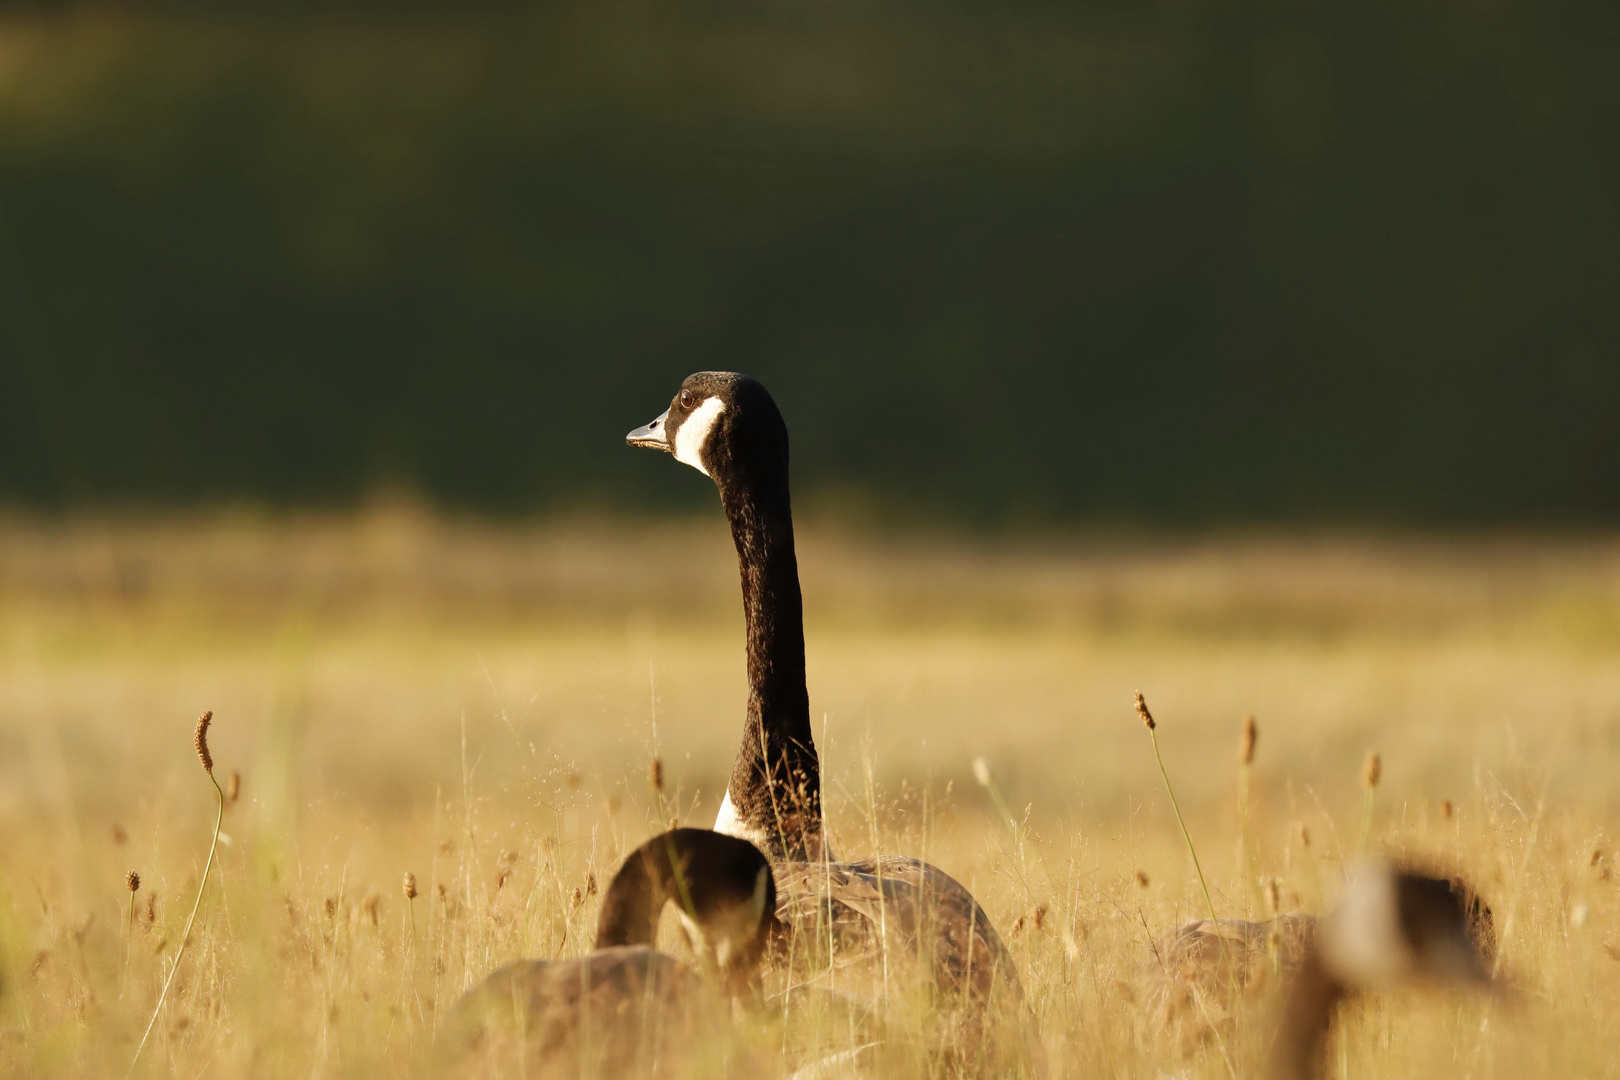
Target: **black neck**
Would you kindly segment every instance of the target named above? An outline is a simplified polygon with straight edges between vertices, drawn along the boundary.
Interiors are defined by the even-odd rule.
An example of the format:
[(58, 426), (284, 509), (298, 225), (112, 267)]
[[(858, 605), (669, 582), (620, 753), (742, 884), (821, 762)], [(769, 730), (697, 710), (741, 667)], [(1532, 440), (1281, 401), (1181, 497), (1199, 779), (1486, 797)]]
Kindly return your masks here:
[(1313, 945), (1289, 986), (1282, 1008), (1280, 1028), (1271, 1050), (1270, 1077), (1274, 1080), (1314, 1080), (1322, 1074), (1322, 1056), (1336, 1006), (1345, 995), (1344, 986), (1328, 975)]
[(730, 470), (716, 477), (738, 554), (747, 634), (747, 670), (750, 692), (744, 733), (727, 791), (743, 822), (766, 838), (765, 851), (774, 858), (811, 858), (820, 852), (821, 816), (819, 762), (812, 736), (806, 683), (802, 605), (795, 550), (786, 461), (760, 470)]

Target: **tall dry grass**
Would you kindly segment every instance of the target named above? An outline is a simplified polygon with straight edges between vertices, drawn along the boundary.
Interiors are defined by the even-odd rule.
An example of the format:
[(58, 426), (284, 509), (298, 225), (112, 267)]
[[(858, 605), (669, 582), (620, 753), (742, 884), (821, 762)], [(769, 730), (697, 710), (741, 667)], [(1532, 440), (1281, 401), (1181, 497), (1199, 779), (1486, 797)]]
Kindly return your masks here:
[[(0, 1073), (122, 1076), (171, 972), (174, 980), (136, 1075), (419, 1075), (429, 1070), (436, 1026), (460, 990), (514, 956), (575, 955), (589, 947), (600, 890), (621, 854), (670, 821), (710, 822), (729, 768), (744, 701), (740, 606), (723, 523), (604, 522), (506, 528), (442, 521), (396, 505), (350, 518), (206, 517), (62, 522), (9, 518), (0, 531)], [(1010, 549), (972, 541), (874, 540), (809, 527), (802, 540), (811, 681), (836, 850), (916, 853), (961, 878), (987, 906), (1019, 961), (1056, 1077), (1251, 1073), (1268, 1020), (1263, 992), (1212, 1039), (1204, 1015), (1158, 1015), (1142, 993), (1156, 937), (1207, 907), (1130, 696), (1142, 688), (1160, 721), (1160, 747), (1219, 914), (1266, 918), (1269, 894), (1282, 909), (1321, 910), (1366, 836), (1368, 849), (1443, 863), (1472, 877), (1494, 907), (1514, 1002), (1415, 993), (1373, 998), (1350, 1010), (1329, 1054), (1343, 1075), (1610, 1075), (1620, 1005), (1620, 889), (1613, 874), (1620, 758), (1620, 546), (1608, 540), (1050, 537)], [(865, 1037), (829, 1010), (760, 1019), (750, 1051), (772, 1072)], [(209, 881), (202, 882), (216, 800), (191, 757), (192, 717), (215, 709), (210, 745), (221, 776), (237, 771)], [(1234, 760), (1232, 735), (1249, 712), (1265, 734), (1250, 765)], [(972, 779), (978, 755), (987, 758), (1007, 814)], [(201, 909), (178, 971), (172, 965), (200, 885)], [(1363, 760), (1381, 752), (1375, 800), (1363, 786)]]

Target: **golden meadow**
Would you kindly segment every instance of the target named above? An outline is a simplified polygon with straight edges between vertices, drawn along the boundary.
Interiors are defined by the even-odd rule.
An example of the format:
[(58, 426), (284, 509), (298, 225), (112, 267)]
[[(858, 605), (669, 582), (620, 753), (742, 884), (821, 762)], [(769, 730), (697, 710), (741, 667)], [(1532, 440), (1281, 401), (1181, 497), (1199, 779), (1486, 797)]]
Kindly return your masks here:
[[(191, 750), (196, 715), (212, 708), (215, 774), (238, 785), (186, 953), (135, 1072), (153, 1076), (405, 1076), (433, 1071), (435, 1030), (461, 991), (506, 960), (587, 951), (603, 883), (623, 853), (672, 821), (709, 825), (724, 789), (746, 696), (735, 562), (723, 521), (599, 520), (503, 526), (438, 518), (402, 502), (343, 516), (281, 517), (245, 511), (162, 518), (0, 519), (0, 1074), (124, 1075), (157, 1001), (203, 874), (215, 797)], [(1367, 847), (1460, 869), (1493, 904), (1509, 998), (1413, 990), (1350, 1007), (1329, 1048), (1329, 1072), (1347, 1076), (1614, 1076), (1613, 1032), (1620, 1028), (1620, 797), (1620, 542), (1604, 539), (1072, 535), (1016, 542), (879, 537), (812, 522), (800, 530), (810, 678), (835, 849), (854, 856), (882, 849), (934, 860), (981, 898), (1018, 959), (1056, 1077), (1253, 1074), (1270, 1017), (1262, 991), (1212, 1038), (1203, 1017), (1159, 1010), (1143, 987), (1154, 938), (1206, 909), (1131, 694), (1143, 690), (1220, 915), (1266, 917), (1270, 881), (1284, 909), (1322, 910), (1362, 846), (1364, 755), (1382, 754)], [(747, 1036), (762, 1071), (783, 1076), (859, 1037), (813, 1018), (767, 1012)], [(1239, 812), (1239, 734), (1245, 714), (1260, 726), (1246, 813)], [(986, 757), (1015, 823), (973, 779), (976, 756)]]

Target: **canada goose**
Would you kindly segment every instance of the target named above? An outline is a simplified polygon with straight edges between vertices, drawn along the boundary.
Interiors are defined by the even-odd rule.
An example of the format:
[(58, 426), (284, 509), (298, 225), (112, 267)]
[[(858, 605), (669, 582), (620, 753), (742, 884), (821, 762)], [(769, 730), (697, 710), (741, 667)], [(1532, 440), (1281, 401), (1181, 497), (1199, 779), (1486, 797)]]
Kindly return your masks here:
[(1487, 984), (1490, 980), (1486, 959), (1494, 950), (1494, 935), (1487, 941), (1482, 937), (1488, 925), (1488, 909), (1479, 904), (1473, 891), (1456, 882), (1377, 864), (1363, 868), (1349, 884), (1336, 908), (1320, 920), (1300, 964), (1287, 985), (1277, 1035), (1273, 1043), (1270, 1073), (1277, 1080), (1303, 1080), (1320, 1075), (1325, 1040), (1338, 1004), (1349, 995), (1411, 984)]
[[(677, 1074), (700, 1033), (720, 1031), (715, 1014), (730, 1020), (728, 1007), (750, 1001), (769, 934), (777, 927), (775, 879), (763, 854), (749, 842), (707, 830), (680, 827), (650, 839), (627, 857), (604, 895), (593, 953), (574, 959), (522, 960), (501, 967), (463, 997), (453, 1013), (449, 1053), (462, 1072), (474, 1075), (508, 1074), (535, 1077), (641, 1077)], [(698, 972), (654, 948), (659, 916), (671, 900), (704, 971)]]
[[(1233, 994), (1252, 994), (1268, 988), (1279, 975), (1283, 981), (1294, 979), (1313, 954), (1321, 919), (1309, 913), (1284, 912), (1269, 920), (1199, 919), (1184, 924), (1155, 941), (1143, 980), (1147, 988), (1147, 1002), (1159, 1021), (1172, 1026), (1188, 1050), (1232, 1019)], [(1461, 878), (1453, 877), (1446, 881), (1464, 912), (1470, 938), (1480, 955), (1488, 960), (1494, 955), (1495, 941), (1491, 909)]]
[[(712, 478), (718, 489), (738, 554), (747, 637), (748, 703), (742, 739), (714, 829), (754, 841), (776, 864), (779, 918), (804, 942), (833, 942), (833, 962), (841, 970), (882, 968), (897, 942), (929, 966), (925, 976), (934, 989), (977, 1002), (981, 1019), (987, 1002), (1022, 1006), (1022, 989), (1013, 960), (981, 907), (961, 884), (931, 865), (901, 856), (840, 863), (828, 852), (823, 829), (819, 759), (812, 735), (806, 679), (802, 607), (791, 512), (788, 430), (766, 387), (743, 374), (704, 371), (686, 378), (665, 413), (627, 435), (629, 445), (661, 450)], [(975, 1042), (978, 1033), (954, 1041)]]

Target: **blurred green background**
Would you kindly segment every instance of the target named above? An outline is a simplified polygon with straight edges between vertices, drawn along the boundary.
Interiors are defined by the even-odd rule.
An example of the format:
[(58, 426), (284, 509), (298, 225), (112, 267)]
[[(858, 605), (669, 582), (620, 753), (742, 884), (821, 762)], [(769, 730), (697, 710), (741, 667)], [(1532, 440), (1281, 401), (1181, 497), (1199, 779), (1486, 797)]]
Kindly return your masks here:
[(706, 481), (623, 445), (622, 432), (655, 416), (689, 370), (739, 368), (767, 381), (792, 424), (797, 490), (805, 501), (989, 524), (1097, 519), (1185, 522), (1603, 523), (1620, 518), (1620, 7), (1576, 0), (1163, 0), (1159, 2), (752, 2), (477, 4), (325, 2), (11, 4), (0, 22), (0, 501), (48, 506), (243, 499), (341, 505), (379, 486), (414, 486), (447, 505), (499, 512), (707, 505)]

